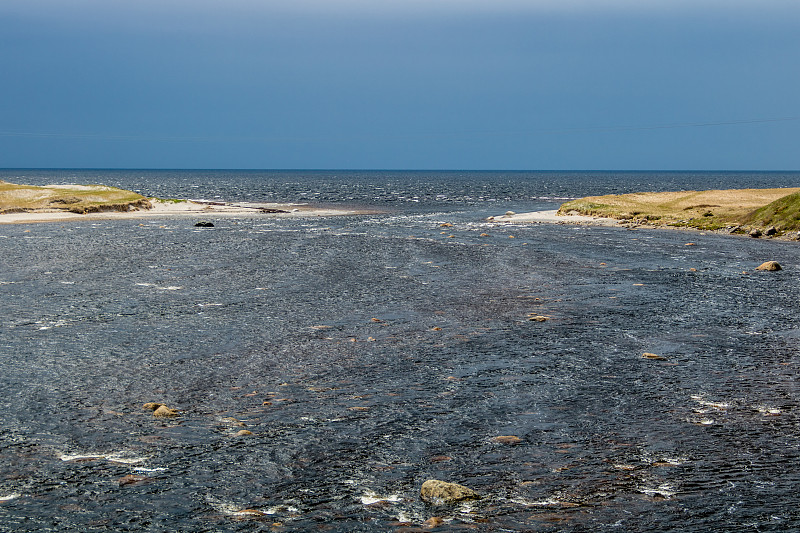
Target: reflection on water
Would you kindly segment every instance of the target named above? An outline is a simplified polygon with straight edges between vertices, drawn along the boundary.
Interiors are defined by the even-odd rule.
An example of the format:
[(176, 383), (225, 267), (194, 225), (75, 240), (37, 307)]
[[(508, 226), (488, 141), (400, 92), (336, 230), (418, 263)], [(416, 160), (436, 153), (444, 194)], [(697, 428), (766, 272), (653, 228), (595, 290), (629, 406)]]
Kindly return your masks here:
[[(690, 250), (682, 233), (554, 226), (492, 226), (468, 209), (301, 221), (246, 219), (221, 221), (213, 231), (195, 232), (191, 220), (2, 227), (0, 339), (0, 524), (12, 531), (390, 531), (429, 527), (438, 531), (735, 530), (787, 530), (800, 526), (796, 502), (798, 448), (796, 300), (800, 251), (796, 244), (692, 234)], [(420, 502), (419, 486), (430, 477), (468, 485), (482, 499), (441, 509)], [(157, 418), (141, 406), (156, 401), (180, 411), (176, 418)], [(754, 273), (752, 268), (768, 258), (782, 262), (782, 272)]]

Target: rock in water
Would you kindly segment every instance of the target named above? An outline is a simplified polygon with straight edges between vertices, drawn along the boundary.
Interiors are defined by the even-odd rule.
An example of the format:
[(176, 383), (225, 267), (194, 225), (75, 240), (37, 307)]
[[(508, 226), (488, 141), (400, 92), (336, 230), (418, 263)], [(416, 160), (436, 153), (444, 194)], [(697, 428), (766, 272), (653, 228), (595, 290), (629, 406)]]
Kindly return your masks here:
[(147, 477), (139, 475), (130, 474), (122, 477), (117, 480), (119, 485), (119, 486), (123, 486), (142, 483), (148, 479)]
[(781, 265), (776, 261), (767, 261), (756, 267), (756, 270), (765, 271), (777, 271), (782, 270)]
[(195, 223), (195, 227), (214, 227), (214, 225), (212, 222), (206, 221), (197, 221), (199, 222)]
[(461, 501), (481, 498), (476, 492), (469, 488), (455, 483), (451, 483), (439, 480), (432, 479), (424, 482), (421, 488), (420, 495), (421, 499), (429, 504), (440, 505), (449, 504)]
[(175, 410), (170, 408), (165, 405), (161, 405), (153, 412), (153, 416), (158, 417), (174, 417), (178, 416), (178, 412)]
[(428, 519), (422, 524), (425, 529), (430, 529), (435, 528), (443, 524), (445, 520), (440, 517), (435, 517), (435, 516)]
[(522, 442), (522, 439), (514, 435), (503, 435), (501, 436), (497, 436), (492, 438), (493, 441), (502, 444), (514, 445)]

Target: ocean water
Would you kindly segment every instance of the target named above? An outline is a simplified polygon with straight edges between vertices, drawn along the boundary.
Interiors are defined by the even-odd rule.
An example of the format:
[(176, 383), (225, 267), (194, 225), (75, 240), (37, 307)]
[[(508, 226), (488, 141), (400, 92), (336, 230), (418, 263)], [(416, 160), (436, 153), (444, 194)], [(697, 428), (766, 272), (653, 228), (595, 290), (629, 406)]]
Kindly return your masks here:
[[(800, 528), (800, 420), (798, 296), (800, 292), (800, 244), (676, 231), (547, 225), (498, 225), (484, 219), (511, 210), (553, 209), (567, 197), (646, 190), (800, 186), (800, 173), (667, 173), (337, 172), (4, 170), (0, 179), (28, 183), (105, 183), (159, 196), (244, 201), (283, 201), (371, 207), (380, 214), (287, 220), (264, 216), (217, 219), (214, 228), (195, 228), (193, 219), (85, 221), (0, 227), (0, 531), (416, 531), (432, 516), (444, 519), (433, 531), (786, 531)], [(430, 477), (468, 485), (483, 497), (468, 504), (437, 508), (419, 500), (420, 485)], [(159, 401), (181, 411), (175, 419), (155, 419), (141, 404)], [(783, 264), (782, 272), (753, 272), (766, 259)], [(516, 435), (518, 444), (499, 444), (494, 437)], [(664, 359), (643, 359), (644, 351)]]

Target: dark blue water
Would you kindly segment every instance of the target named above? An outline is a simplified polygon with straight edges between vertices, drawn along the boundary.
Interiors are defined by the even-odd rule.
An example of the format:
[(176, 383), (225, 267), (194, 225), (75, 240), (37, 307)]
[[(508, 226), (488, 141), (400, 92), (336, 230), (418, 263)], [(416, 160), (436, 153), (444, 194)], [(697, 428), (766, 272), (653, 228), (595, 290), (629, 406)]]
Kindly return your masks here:
[[(488, 214), (556, 207), (561, 198), (637, 190), (799, 186), (800, 174), (359, 172), (29, 171), (0, 172), (0, 179), (26, 183), (101, 182), (159, 196), (258, 201), (297, 201), (380, 207), (385, 214), (309, 219), (221, 218), (213, 229), (197, 229), (191, 219), (125, 220), (0, 226), (0, 531), (411, 531), (434, 515), (445, 519), (435, 530), (522, 531), (782, 531), (800, 528), (796, 497), (800, 484), (800, 409), (797, 301), (800, 247), (795, 243), (683, 232), (547, 225), (505, 226), (486, 223)], [(429, 477), (466, 484), (484, 497), (468, 506), (434, 507), (419, 501), (419, 487)], [(140, 406), (153, 400), (181, 410), (176, 419), (157, 419)], [(784, 271), (758, 274), (753, 268), (767, 259), (779, 260)], [(515, 434), (520, 444), (498, 444), (493, 437)], [(530, 313), (550, 317), (546, 322), (529, 321)], [(660, 354), (664, 360), (643, 359), (643, 352)]]

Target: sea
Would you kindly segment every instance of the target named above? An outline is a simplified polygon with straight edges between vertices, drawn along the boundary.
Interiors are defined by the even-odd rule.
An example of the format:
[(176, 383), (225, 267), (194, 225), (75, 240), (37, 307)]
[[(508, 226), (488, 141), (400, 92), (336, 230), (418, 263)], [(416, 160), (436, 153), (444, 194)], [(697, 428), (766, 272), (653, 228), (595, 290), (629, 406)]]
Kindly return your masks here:
[[(589, 195), (649, 191), (800, 186), (799, 172), (656, 172), (45, 170), (0, 170), (0, 179), (21, 184), (102, 183), (157, 197), (237, 202), (286, 202), (361, 209), (353, 216), (281, 218), (265, 214), (211, 219), (215, 227), (196, 228), (194, 218), (124, 219), (0, 225), (0, 531), (288, 532), (535, 531), (800, 531), (800, 318), (800, 243), (689, 231), (547, 224), (502, 224), (487, 216), (557, 208), (565, 200)], [(442, 506), (421, 501), (419, 488), (428, 478), (463, 484), (481, 498)], [(142, 406), (152, 401), (179, 411), (177, 417), (159, 418)], [(780, 272), (754, 271), (767, 259), (781, 263)]]

